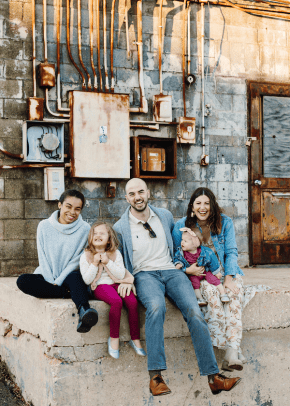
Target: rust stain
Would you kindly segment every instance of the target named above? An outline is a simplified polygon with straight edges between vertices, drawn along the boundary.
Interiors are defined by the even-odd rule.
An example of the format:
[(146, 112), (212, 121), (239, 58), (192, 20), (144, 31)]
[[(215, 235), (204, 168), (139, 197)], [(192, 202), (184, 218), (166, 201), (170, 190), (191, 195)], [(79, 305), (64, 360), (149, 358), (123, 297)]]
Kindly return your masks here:
[(55, 65), (47, 62), (43, 62), (45, 63), (40, 63), (38, 66), (39, 86), (41, 87), (50, 88), (55, 86)]
[(35, 120), (42, 121), (44, 116), (44, 98), (31, 97), (27, 99), (27, 112), (28, 120), (32, 121)]

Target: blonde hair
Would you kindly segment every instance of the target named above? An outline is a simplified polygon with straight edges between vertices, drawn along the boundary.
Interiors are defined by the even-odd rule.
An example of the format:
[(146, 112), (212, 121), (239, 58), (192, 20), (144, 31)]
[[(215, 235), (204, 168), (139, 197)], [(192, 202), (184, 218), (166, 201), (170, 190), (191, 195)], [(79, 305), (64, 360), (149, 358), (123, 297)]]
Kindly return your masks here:
[(119, 243), (117, 235), (115, 231), (110, 224), (100, 220), (97, 220), (92, 226), (89, 233), (88, 238), (88, 245), (85, 251), (91, 251), (94, 255), (96, 252), (93, 243), (94, 229), (99, 226), (104, 225), (106, 228), (108, 232), (109, 237), (108, 241), (107, 246), (105, 249), (105, 251), (113, 252), (117, 250), (119, 245)]

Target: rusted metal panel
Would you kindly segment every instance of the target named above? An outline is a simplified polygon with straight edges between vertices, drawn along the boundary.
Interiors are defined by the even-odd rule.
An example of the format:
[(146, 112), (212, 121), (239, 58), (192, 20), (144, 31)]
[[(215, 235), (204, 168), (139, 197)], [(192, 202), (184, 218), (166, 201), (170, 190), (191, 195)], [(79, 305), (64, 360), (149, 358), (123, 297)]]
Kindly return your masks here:
[(249, 198), (250, 216), (250, 260), (251, 264), (262, 264), (289, 263), (290, 245), (289, 210), (290, 198), (286, 193), (290, 193), (290, 178), (265, 177), (263, 170), (263, 127), (262, 123), (263, 115), (262, 109), (264, 96), (277, 96), (290, 97), (290, 84), (265, 83), (253, 82), (248, 82), (248, 110), (249, 114), (248, 127), (248, 136), (257, 138), (253, 140), (249, 149), (249, 188), (250, 194)]
[(166, 95), (160, 94), (158, 95), (154, 95), (153, 98), (153, 107), (154, 117), (155, 121), (162, 122), (172, 122), (172, 96), (170, 95)]
[(95, 178), (106, 178), (125, 179), (130, 177), (129, 134), (129, 95), (125, 94), (97, 93), (74, 91), (70, 93), (71, 118), (70, 133), (70, 150), (72, 161), (72, 177)]
[(270, 192), (266, 191), (262, 193), (262, 221), (263, 237), (263, 241), (290, 241), (290, 228), (289, 224), (290, 214), (290, 192)]
[(149, 171), (150, 172), (164, 172), (165, 170), (165, 149), (163, 148), (158, 148), (154, 147), (152, 148), (148, 147), (145, 147), (141, 148), (141, 169), (145, 172)]
[(179, 125), (177, 129), (177, 142), (180, 143), (190, 143), (194, 144), (196, 143), (195, 130), (195, 123), (196, 119), (192, 117), (180, 117), (179, 120)]
[(42, 121), (44, 116), (44, 98), (30, 97), (28, 98), (27, 99), (27, 118), (32, 121), (35, 120)]

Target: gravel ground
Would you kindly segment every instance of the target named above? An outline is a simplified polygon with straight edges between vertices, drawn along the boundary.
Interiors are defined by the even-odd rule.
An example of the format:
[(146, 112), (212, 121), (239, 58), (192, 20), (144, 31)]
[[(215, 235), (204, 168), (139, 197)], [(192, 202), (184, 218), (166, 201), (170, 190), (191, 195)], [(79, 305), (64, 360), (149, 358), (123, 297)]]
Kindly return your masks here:
[(0, 357), (0, 406), (34, 406), (30, 403), (26, 403), (21, 394), (20, 388), (14, 383), (5, 363), (1, 361)]

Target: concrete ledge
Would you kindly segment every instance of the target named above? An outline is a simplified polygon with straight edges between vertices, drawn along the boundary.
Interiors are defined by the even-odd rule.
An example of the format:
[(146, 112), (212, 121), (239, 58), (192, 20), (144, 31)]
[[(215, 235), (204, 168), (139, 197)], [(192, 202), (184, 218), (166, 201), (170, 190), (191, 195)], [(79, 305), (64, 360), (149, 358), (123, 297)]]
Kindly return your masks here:
[[(159, 398), (154, 398), (149, 394), (148, 385), (147, 360), (136, 355), (126, 342), (130, 340), (127, 316), (123, 310), (120, 337), (121, 341), (120, 358), (118, 362), (107, 356), (107, 339), (109, 335), (108, 313), (110, 306), (94, 300), (90, 304), (99, 311), (99, 323), (87, 334), (76, 333), (77, 315), (75, 307), (71, 300), (41, 300), (23, 294), (16, 288), (16, 278), (0, 278), (0, 335), (1, 355), (16, 378), (26, 400), (32, 401), (35, 406), (83, 406), (95, 404), (103, 406), (113, 403), (118, 406), (137, 405), (215, 405), (280, 405), (287, 404), (283, 397), (288, 393), (289, 381), (288, 356), (289, 351), (290, 311), (290, 277), (287, 271), (279, 270), (279, 275), (273, 274), (273, 270), (264, 269), (260, 271), (246, 270), (245, 284), (257, 278), (259, 283), (265, 283), (275, 288), (270, 291), (257, 294), (244, 311), (243, 321), (245, 332), (243, 342), (243, 350), (249, 361), (243, 372), (235, 375), (244, 376), (243, 382), (233, 391), (214, 397), (209, 391), (206, 378), (199, 375), (195, 356), (187, 327), (179, 311), (167, 300), (167, 311), (165, 325), (165, 340), (168, 368), (164, 375), (169, 381), (174, 394)], [(144, 338), (145, 311), (142, 307), (140, 311), (141, 329), (141, 338)], [(217, 358), (220, 363), (224, 352), (216, 351)], [(283, 283), (283, 289), (276, 283)]]

